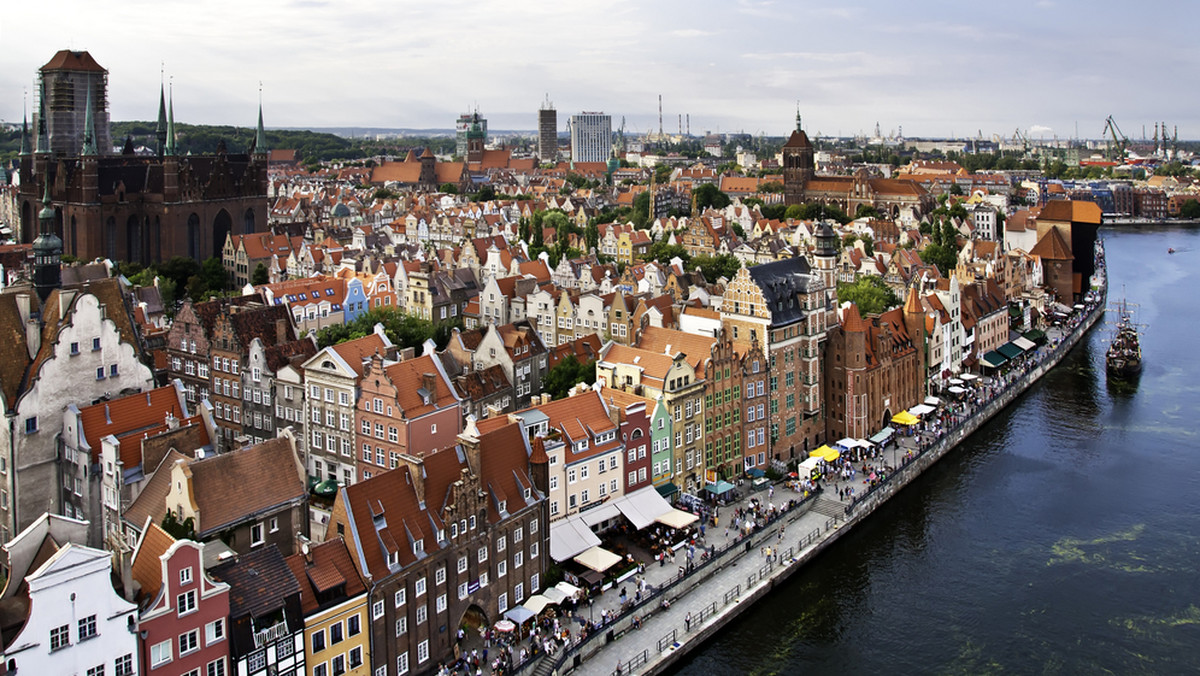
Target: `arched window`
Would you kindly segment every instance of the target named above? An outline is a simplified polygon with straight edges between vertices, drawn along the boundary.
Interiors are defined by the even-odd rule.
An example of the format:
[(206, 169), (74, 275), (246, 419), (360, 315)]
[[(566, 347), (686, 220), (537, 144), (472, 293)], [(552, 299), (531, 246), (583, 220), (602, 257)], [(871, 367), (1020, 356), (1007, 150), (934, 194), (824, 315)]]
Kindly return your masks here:
[(200, 220), (197, 214), (193, 213), (188, 217), (187, 234), (187, 247), (188, 257), (194, 260), (200, 261), (200, 243), (201, 239), (200, 232)]
[(255, 215), (252, 208), (248, 208), (245, 212), (244, 217), (244, 223), (243, 234), (251, 234), (255, 232)]

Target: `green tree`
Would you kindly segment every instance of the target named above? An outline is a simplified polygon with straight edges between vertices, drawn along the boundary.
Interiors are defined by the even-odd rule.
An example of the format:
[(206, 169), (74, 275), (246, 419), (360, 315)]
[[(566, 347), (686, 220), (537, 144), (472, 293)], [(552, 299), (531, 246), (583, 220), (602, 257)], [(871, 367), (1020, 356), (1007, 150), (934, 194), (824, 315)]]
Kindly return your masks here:
[(400, 195), (395, 191), (385, 188), (376, 189), (372, 195), (374, 200), (398, 199)]
[(707, 208), (711, 207), (717, 209), (722, 209), (728, 206), (731, 202), (730, 198), (724, 193), (714, 184), (704, 184), (693, 191), (697, 211), (702, 211)]
[(731, 228), (736, 235), (743, 240), (747, 237), (744, 229), (740, 223), (734, 222), (731, 224)]
[(583, 382), (589, 385), (594, 384), (596, 377), (596, 361), (592, 360), (581, 364), (573, 354), (568, 354), (550, 369), (542, 380), (543, 392), (550, 394), (552, 398), (557, 399), (564, 397), (572, 387), (578, 383)]
[(489, 184), (485, 184), (479, 191), (472, 196), (472, 200), (476, 202), (487, 202), (496, 199), (496, 194), (494, 188)]
[(692, 258), (688, 266), (689, 269), (699, 268), (704, 275), (706, 281), (712, 283), (723, 277), (731, 280), (741, 266), (741, 261), (731, 254), (722, 254), (715, 256), (697, 256)]
[(585, 240), (588, 251), (594, 251), (598, 250), (599, 234), (597, 225), (593, 223), (589, 223), (584, 230)]
[(880, 217), (878, 210), (874, 206), (866, 204), (860, 204), (857, 208), (855, 214), (855, 219), (866, 218), (872, 218), (876, 219)]
[(900, 300), (893, 290), (884, 281), (881, 277), (874, 275), (865, 275), (850, 283), (839, 283), (837, 287), (838, 303), (854, 302), (863, 316), (880, 314), (900, 304)]
[(637, 229), (645, 229), (650, 222), (650, 195), (649, 191), (643, 191), (636, 196), (633, 202), (632, 211), (629, 215), (629, 219)]
[(765, 181), (767, 182), (760, 183), (758, 187), (758, 191), (764, 193), (782, 193), (784, 190), (784, 186), (782, 182), (778, 181)]
[(1200, 202), (1194, 199), (1187, 199), (1180, 207), (1179, 214), (1181, 218), (1190, 219), (1194, 220), (1200, 218)]
[(443, 193), (455, 195), (459, 194), (459, 191), (457, 185), (448, 182), (440, 185), (438, 191)]
[(194, 539), (195, 535), (194, 528), (194, 519), (189, 517), (180, 522), (177, 516), (172, 510), (168, 510), (164, 517), (161, 525), (164, 531), (176, 539)]
[(214, 256), (204, 261), (202, 265), (202, 276), (208, 292), (213, 293), (220, 293), (225, 291), (228, 283), (228, 275), (220, 258)]
[(963, 195), (963, 190), (961, 186), (956, 182), (951, 184), (949, 192), (952, 195), (960, 196)]
[(269, 272), (265, 264), (260, 262), (257, 265), (251, 277), (251, 284), (255, 286), (261, 285), (269, 283)]
[(669, 264), (672, 258), (677, 257), (681, 259), (685, 267), (689, 267), (691, 256), (683, 246), (679, 245), (669, 245), (665, 239), (653, 243), (645, 256), (646, 260), (653, 260), (665, 265)]

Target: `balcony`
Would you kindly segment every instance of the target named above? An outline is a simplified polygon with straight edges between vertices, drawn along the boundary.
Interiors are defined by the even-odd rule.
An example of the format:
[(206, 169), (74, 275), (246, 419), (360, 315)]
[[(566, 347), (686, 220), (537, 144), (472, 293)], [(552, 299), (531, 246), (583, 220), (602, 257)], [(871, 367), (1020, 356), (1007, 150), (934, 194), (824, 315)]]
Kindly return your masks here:
[(289, 635), (286, 619), (276, 624), (261, 630), (255, 632), (253, 636), (255, 649), (259, 649)]

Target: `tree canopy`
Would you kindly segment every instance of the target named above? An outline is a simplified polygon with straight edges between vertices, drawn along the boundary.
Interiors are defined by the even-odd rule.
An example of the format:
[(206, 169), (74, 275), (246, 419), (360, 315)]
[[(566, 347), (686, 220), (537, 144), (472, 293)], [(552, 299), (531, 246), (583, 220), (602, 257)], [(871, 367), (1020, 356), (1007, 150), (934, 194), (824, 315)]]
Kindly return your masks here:
[(596, 379), (596, 360), (591, 360), (586, 363), (580, 363), (573, 354), (569, 354), (552, 367), (542, 380), (543, 393), (549, 393), (554, 400), (564, 397), (571, 388), (578, 383), (582, 382), (592, 385)]
[(318, 346), (321, 348), (366, 336), (373, 332), (376, 323), (382, 324), (385, 332), (391, 342), (401, 348), (412, 347), (417, 348), (430, 338), (434, 338), (441, 349), (447, 343), (451, 328), (456, 324), (444, 323), (435, 328), (432, 322), (407, 313), (393, 306), (387, 306), (372, 309), (360, 315), (353, 322), (325, 327), (317, 333)]
[(698, 213), (709, 207), (717, 209), (722, 209), (728, 206), (731, 202), (730, 198), (714, 184), (704, 184), (694, 190), (693, 195)]
[(731, 254), (722, 254), (715, 256), (700, 255), (692, 258), (689, 264), (689, 270), (699, 267), (707, 282), (712, 283), (722, 277), (731, 279), (742, 265), (740, 260)]
[(839, 283), (837, 287), (838, 303), (854, 302), (862, 316), (880, 314), (900, 304), (900, 299), (881, 277), (874, 275), (866, 275), (860, 277), (851, 283)]

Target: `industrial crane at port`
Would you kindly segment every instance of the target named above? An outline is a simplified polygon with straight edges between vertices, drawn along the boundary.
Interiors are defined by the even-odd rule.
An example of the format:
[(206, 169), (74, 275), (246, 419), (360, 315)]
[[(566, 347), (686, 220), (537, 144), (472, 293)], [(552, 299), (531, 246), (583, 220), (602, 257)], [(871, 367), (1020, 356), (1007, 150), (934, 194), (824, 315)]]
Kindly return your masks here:
[(1126, 150), (1129, 144), (1129, 140), (1121, 131), (1114, 118), (1111, 115), (1106, 118), (1105, 127), (1102, 135), (1111, 137), (1108, 154), (1109, 160), (1114, 159), (1113, 149), (1116, 148), (1115, 159), (1123, 159), (1126, 154)]

